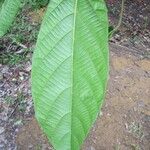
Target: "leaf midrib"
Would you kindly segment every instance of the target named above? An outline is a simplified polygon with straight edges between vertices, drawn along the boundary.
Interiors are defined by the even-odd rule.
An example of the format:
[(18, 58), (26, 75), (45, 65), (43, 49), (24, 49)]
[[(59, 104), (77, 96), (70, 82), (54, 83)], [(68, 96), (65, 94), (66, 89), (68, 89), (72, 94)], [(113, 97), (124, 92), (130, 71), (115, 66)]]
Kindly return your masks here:
[(71, 136), (70, 143), (70, 147), (72, 147), (72, 124), (73, 120), (72, 122), (73, 118), (73, 95), (74, 97), (73, 92), (74, 77), (74, 52), (75, 42), (75, 38), (76, 24), (77, 10), (77, 8), (78, 0), (75, 0), (74, 5), (74, 12), (72, 13), (74, 13), (73, 28), (73, 37), (71, 38), (73, 38), (72, 42), (73, 40), (72, 45), (72, 64), (71, 79), (72, 79), (71, 82), (72, 86), (71, 84), (71, 98), (72, 96), (71, 105), (71, 132), (70, 130)]

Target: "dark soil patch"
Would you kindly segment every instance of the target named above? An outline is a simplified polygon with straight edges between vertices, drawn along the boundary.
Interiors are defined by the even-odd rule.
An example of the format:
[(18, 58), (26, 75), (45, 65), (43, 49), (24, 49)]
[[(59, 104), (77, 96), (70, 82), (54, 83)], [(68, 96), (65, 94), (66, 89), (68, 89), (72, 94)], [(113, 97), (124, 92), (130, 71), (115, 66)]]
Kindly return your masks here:
[[(138, 50), (137, 53), (142, 53), (143, 56), (149, 58), (150, 58), (150, 18), (149, 20), (150, 12), (150, 5), (149, 0), (126, 0), (125, 2), (124, 9), (124, 13), (122, 23), (117, 33), (112, 37), (110, 41), (117, 44), (125, 46), (132, 49), (133, 48)], [(109, 14), (110, 24), (115, 27), (117, 25), (121, 8), (121, 0), (116, 1), (114, 0), (108, 0), (108, 6)]]

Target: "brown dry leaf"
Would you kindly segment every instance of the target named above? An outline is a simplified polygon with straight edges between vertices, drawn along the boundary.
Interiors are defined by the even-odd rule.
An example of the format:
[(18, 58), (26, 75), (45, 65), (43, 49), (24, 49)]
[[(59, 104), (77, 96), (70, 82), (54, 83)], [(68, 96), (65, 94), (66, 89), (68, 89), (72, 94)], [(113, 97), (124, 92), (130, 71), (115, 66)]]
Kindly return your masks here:
[(41, 22), (45, 12), (46, 8), (45, 6), (44, 8), (42, 8), (32, 12), (29, 12), (29, 15), (31, 19), (31, 21), (33, 24), (36, 23), (40, 23)]

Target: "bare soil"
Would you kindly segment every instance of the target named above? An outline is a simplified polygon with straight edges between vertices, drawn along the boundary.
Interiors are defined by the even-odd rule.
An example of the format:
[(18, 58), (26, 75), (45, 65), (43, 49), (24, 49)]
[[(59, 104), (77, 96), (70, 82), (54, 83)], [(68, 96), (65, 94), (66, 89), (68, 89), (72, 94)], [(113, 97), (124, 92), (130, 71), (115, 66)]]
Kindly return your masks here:
[[(110, 44), (111, 49), (110, 56), (111, 59), (110, 64), (110, 76), (107, 94), (105, 103), (102, 110), (102, 116), (99, 117), (91, 132), (85, 142), (82, 149), (85, 150), (114, 150), (118, 149), (123, 150), (139, 150), (137, 149), (146, 150), (150, 150), (150, 61), (147, 59), (142, 59), (138, 56), (134, 56), (129, 54), (125, 49), (114, 44)], [(29, 145), (33, 149), (39, 147), (42, 149), (51, 149), (51, 147), (47, 145), (47, 139), (43, 135), (34, 117), (32, 119), (18, 132), (16, 140), (18, 148), (24, 150), (29, 149)]]
[(102, 116), (98, 118), (98, 119), (90, 135), (85, 144), (83, 149), (90, 150), (89, 147), (93, 147), (96, 150), (112, 150), (116, 149), (125, 150), (132, 150), (136, 149), (149, 150), (150, 148), (150, 80), (149, 76), (150, 66), (150, 61), (146, 59), (141, 59), (132, 55), (125, 53), (123, 48), (115, 45), (110, 45), (111, 49), (110, 58), (111, 58), (110, 65), (111, 66), (110, 71), (110, 78), (108, 87), (108, 91), (106, 96), (106, 100), (102, 110)]

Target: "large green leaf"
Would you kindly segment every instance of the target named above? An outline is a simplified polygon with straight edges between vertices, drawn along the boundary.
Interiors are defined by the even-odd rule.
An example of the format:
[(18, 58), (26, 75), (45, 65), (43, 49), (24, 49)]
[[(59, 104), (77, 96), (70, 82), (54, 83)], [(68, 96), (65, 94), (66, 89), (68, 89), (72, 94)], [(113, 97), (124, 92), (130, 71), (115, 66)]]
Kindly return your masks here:
[(99, 110), (102, 104), (106, 86), (108, 73), (108, 27), (107, 10), (103, 0), (51, 0), (42, 24), (33, 58), (32, 81), (32, 92), (34, 101), (36, 117), (45, 133), (56, 150), (78, 150), (83, 142), (87, 134), (98, 115)]
[(3, 4), (3, 6), (1, 2), (0, 6), (1, 4), (2, 6), (2, 8), (0, 8), (0, 37), (4, 35), (7, 31), (11, 25), (14, 20), (17, 13), (21, 6), (21, 1), (23, 0), (5, 0)]

